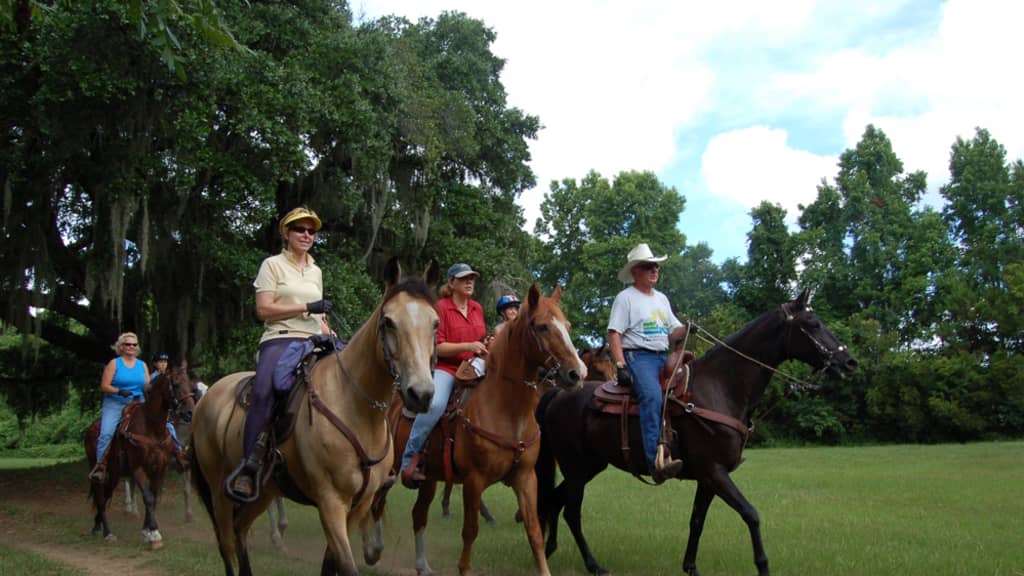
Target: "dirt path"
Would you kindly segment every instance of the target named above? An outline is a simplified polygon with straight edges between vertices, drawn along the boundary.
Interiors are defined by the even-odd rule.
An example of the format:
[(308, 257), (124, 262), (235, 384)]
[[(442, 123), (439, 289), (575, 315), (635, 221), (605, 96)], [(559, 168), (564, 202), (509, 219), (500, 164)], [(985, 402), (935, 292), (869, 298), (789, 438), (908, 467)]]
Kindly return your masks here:
[[(140, 531), (142, 519), (124, 511), (124, 486), (118, 487), (109, 506), (108, 517), (117, 540), (109, 543), (91, 535), (92, 511), (87, 495), (87, 467), (83, 461), (46, 468), (12, 471), (0, 469), (0, 544), (36, 553), (54, 561), (78, 568), (87, 575), (165, 576), (168, 569), (161, 569), (161, 558), (167, 554), (182, 554), (181, 549), (200, 544), (198, 553), (216, 560), (216, 565), (198, 572), (215, 574), (222, 572), (212, 527), (197, 496), (192, 495), (193, 521), (186, 524), (181, 480), (176, 473), (169, 473), (158, 507), (158, 518), (166, 546), (162, 551), (152, 552), (143, 541)], [(286, 551), (276, 551), (270, 543), (268, 524), (264, 515), (253, 527), (249, 538), (250, 552), (262, 556), (255, 561), (267, 567), (269, 573), (318, 572), (324, 543), (315, 515), (302, 523), (315, 529), (313, 533), (307, 532), (292, 519), (292, 529), (301, 532), (286, 534)], [(380, 562), (369, 574), (401, 576), (413, 575), (411, 552), (403, 554), (393, 554)], [(265, 565), (274, 563), (290, 565), (291, 570)], [(359, 542), (353, 542), (354, 551), (359, 555)]]

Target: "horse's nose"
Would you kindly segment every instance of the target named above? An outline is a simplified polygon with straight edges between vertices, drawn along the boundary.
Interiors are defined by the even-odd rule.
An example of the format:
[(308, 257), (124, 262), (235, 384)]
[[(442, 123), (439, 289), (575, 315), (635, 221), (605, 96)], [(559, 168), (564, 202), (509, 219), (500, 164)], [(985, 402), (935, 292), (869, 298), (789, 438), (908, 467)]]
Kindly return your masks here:
[(575, 369), (568, 369), (563, 372), (563, 376), (565, 381), (570, 384), (574, 385), (580, 382), (582, 379), (581, 375), (579, 371)]
[(845, 364), (846, 369), (852, 372), (856, 370), (858, 363), (853, 357), (849, 357)]
[(192, 419), (193, 414), (192, 411), (188, 411), (181, 415), (181, 417), (182, 421), (186, 423), (190, 423)]
[(422, 389), (411, 387), (407, 390), (407, 398), (403, 399), (407, 409), (416, 413), (421, 413), (425, 412), (429, 409), (434, 393), (433, 387)]

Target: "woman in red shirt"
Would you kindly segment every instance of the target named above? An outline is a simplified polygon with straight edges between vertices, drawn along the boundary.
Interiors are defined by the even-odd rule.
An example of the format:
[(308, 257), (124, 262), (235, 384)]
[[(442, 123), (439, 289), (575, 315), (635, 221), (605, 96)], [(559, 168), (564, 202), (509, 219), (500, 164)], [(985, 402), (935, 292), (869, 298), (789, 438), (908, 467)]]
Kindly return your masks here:
[(482, 306), (472, 298), (476, 282), (480, 275), (465, 263), (455, 263), (447, 270), (448, 281), (441, 289), (441, 297), (437, 305), (439, 320), (436, 349), (438, 360), (433, 376), (434, 394), (429, 410), (416, 416), (402, 457), (401, 476), (403, 485), (415, 489), (425, 478), (419, 467), (420, 453), (434, 427), (442, 416), (454, 384), (456, 372), (463, 360), (486, 356), (487, 348), (485, 344), (486, 330)]

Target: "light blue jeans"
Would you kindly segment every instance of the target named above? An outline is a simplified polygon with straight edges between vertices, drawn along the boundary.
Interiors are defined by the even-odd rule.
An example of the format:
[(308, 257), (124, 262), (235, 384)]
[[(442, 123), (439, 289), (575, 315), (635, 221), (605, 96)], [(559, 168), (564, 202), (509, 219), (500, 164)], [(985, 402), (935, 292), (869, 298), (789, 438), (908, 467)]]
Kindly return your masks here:
[(167, 421), (166, 427), (174, 443), (178, 450), (181, 450), (181, 446), (180, 442), (177, 437), (175, 429), (173, 423)]
[(660, 374), (665, 362), (665, 357), (661, 354), (652, 352), (632, 350), (625, 353), (625, 359), (629, 369), (633, 376), (635, 389), (638, 397), (640, 422), (644, 451), (651, 470), (653, 470), (660, 433), (660, 426), (662, 402), (662, 392), (660, 384)]
[(119, 396), (114, 394), (104, 394), (101, 412), (101, 425), (97, 448), (97, 462), (101, 461), (112, 440), (114, 434), (120, 421), (123, 409), (131, 402), (132, 398)]
[(412, 426), (409, 437), (404, 450), (400, 470), (404, 470), (414, 455), (422, 450), (431, 432), (443, 415), (454, 385), (455, 376), (443, 370), (435, 369), (433, 374), (434, 394), (430, 407), (427, 412), (417, 415)]

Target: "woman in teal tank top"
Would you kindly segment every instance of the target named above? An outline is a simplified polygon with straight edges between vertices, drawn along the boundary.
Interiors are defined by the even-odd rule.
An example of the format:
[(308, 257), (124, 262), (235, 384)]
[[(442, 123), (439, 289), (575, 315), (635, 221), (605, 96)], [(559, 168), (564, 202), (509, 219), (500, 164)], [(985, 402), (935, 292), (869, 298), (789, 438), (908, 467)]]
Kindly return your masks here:
[(98, 440), (97, 453), (97, 462), (89, 476), (91, 480), (102, 482), (106, 477), (106, 453), (120, 420), (123, 408), (135, 398), (143, 399), (143, 388), (148, 380), (148, 370), (144, 361), (139, 359), (140, 349), (137, 335), (131, 332), (127, 332), (120, 335), (112, 348), (119, 354), (105, 366), (101, 380), (100, 389), (104, 393), (101, 414), (101, 428)]

